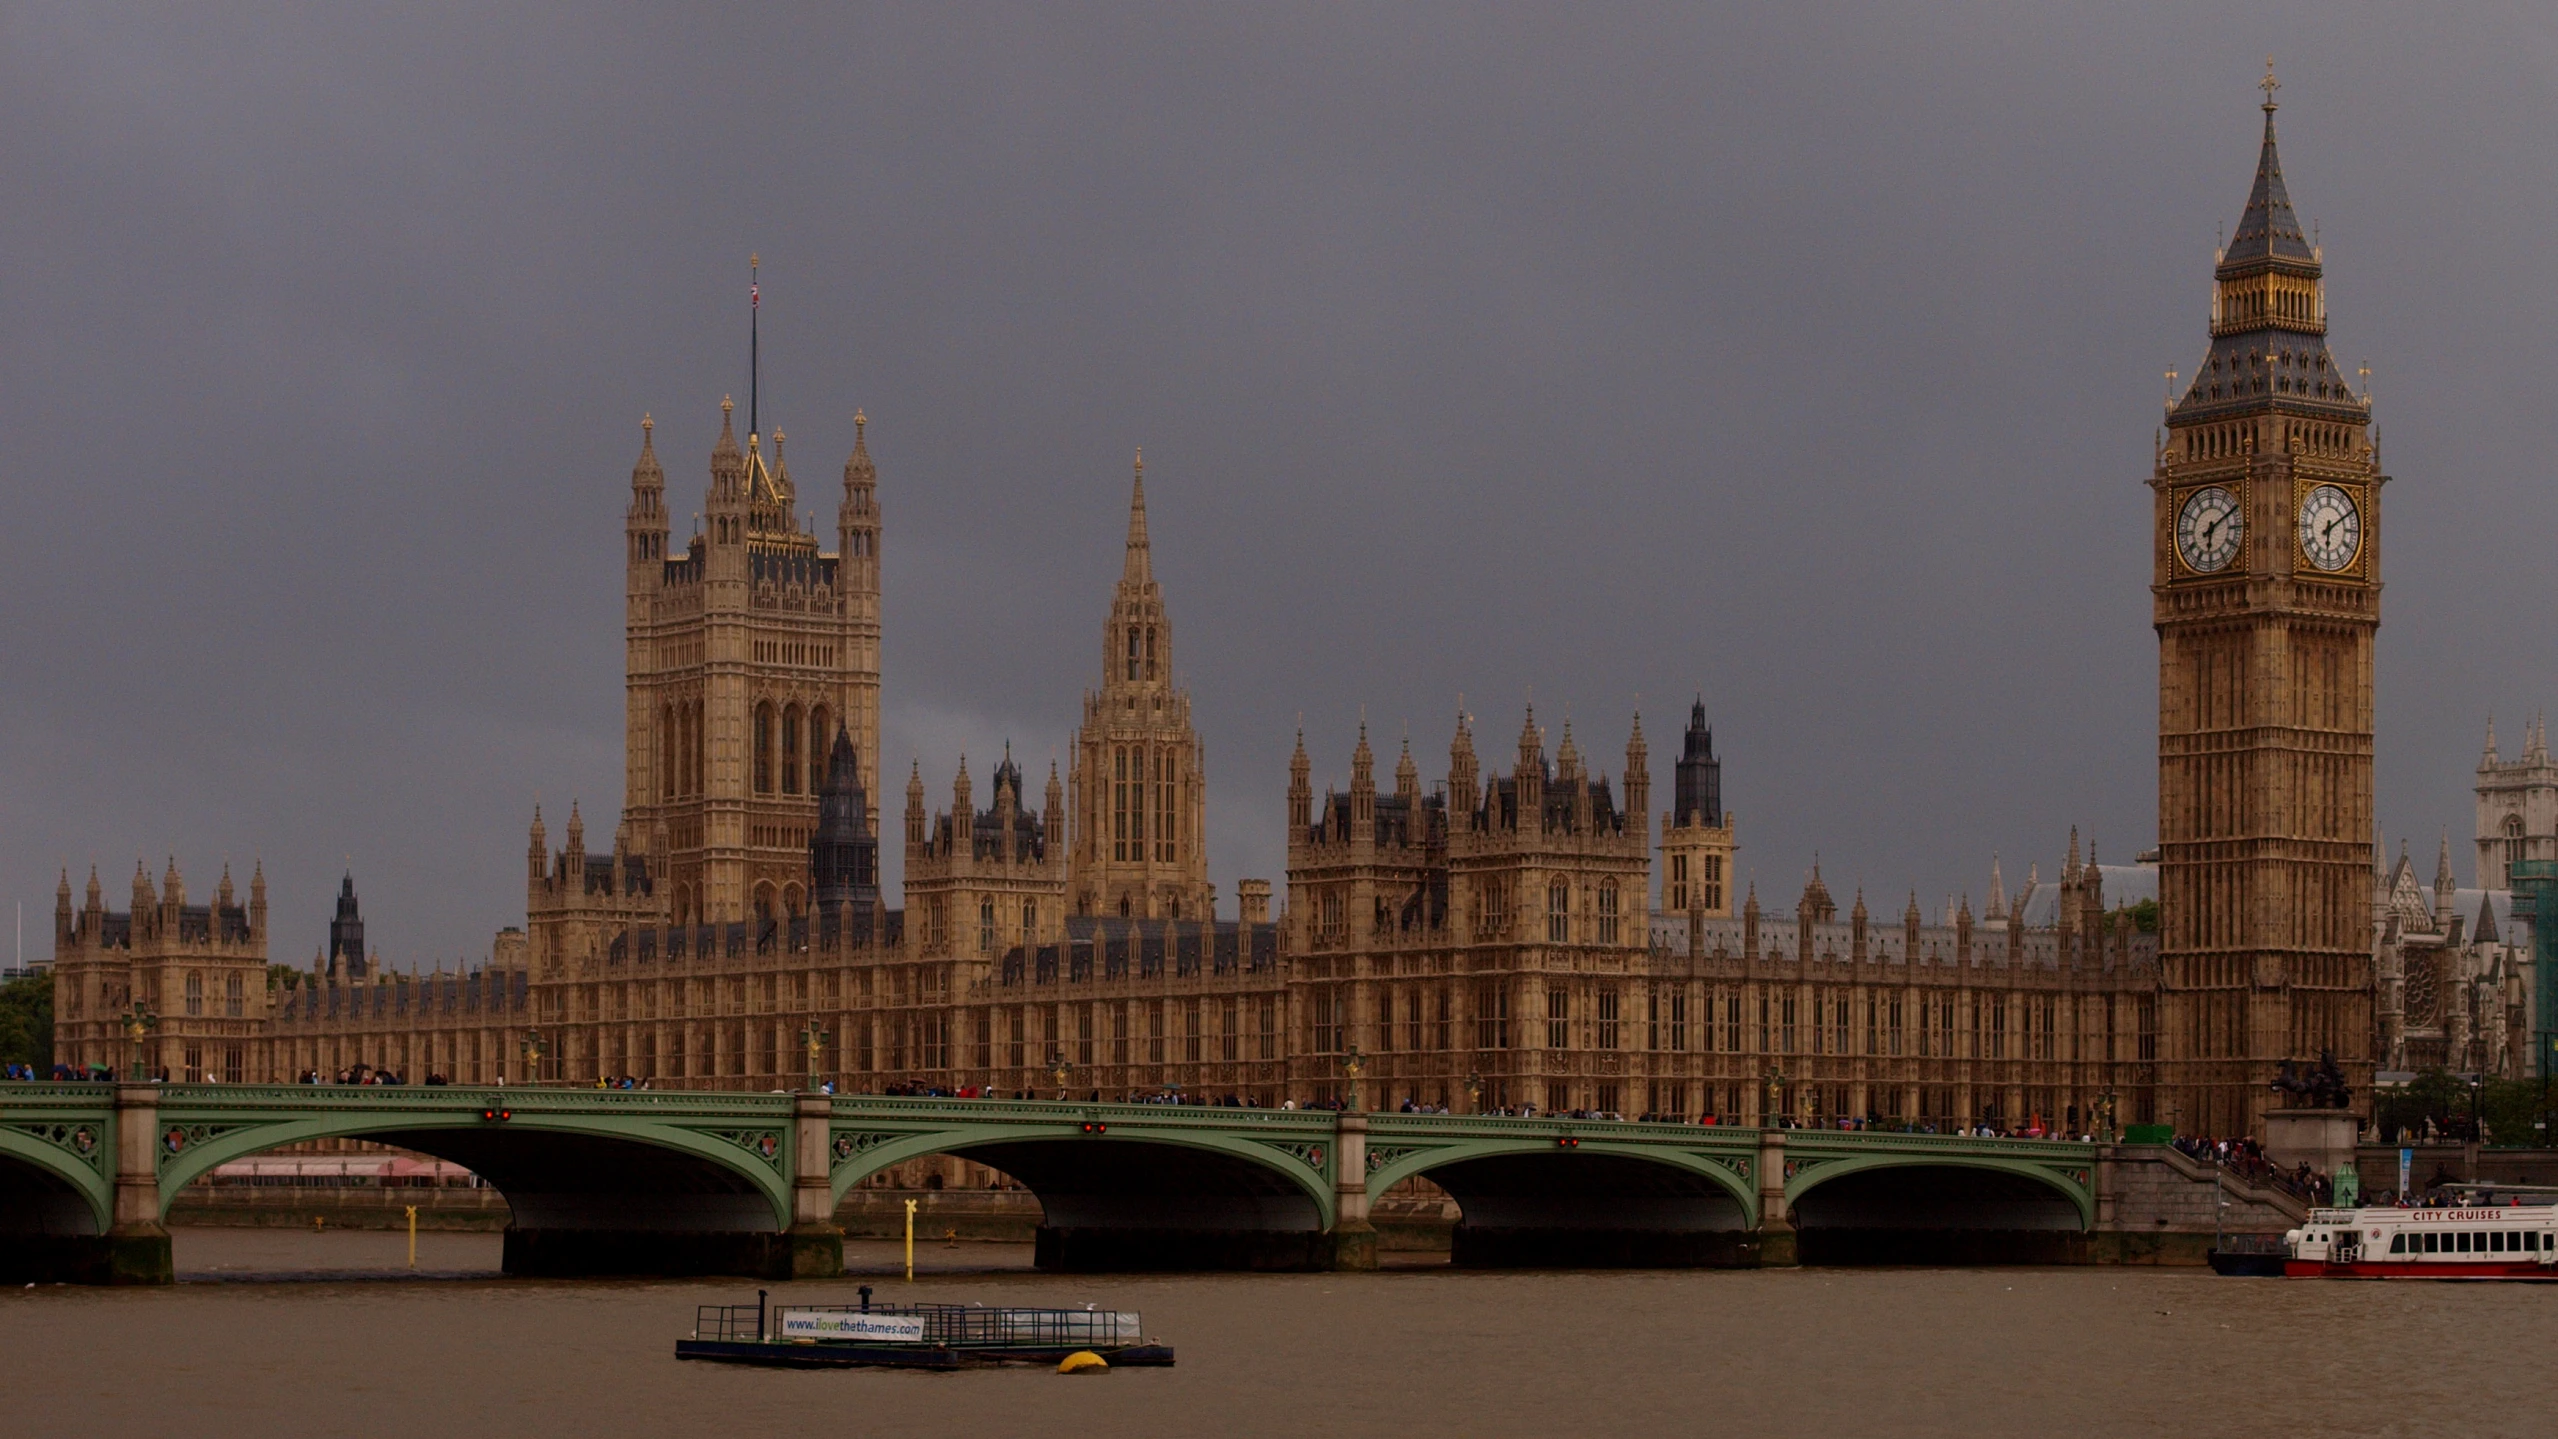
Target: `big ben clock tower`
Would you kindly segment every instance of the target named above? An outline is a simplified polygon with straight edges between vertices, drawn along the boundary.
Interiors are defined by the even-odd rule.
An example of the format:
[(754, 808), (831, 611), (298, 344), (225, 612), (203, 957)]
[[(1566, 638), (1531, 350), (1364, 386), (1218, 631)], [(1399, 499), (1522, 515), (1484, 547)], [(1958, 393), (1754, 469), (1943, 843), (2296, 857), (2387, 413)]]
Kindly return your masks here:
[(2209, 348), (2186, 391), (2171, 402), (2154, 469), (2154, 621), (2159, 638), (2160, 1120), (2200, 1134), (2260, 1133), (2279, 1061), (2333, 1054), (2365, 1109), (2373, 1070), (2370, 947), (2374, 645), (2380, 602), (2380, 474), (2368, 403), (2328, 355), (2321, 251), (2304, 237), (2278, 165), (2270, 66), (2260, 160), (2243, 215), (2215, 270)]

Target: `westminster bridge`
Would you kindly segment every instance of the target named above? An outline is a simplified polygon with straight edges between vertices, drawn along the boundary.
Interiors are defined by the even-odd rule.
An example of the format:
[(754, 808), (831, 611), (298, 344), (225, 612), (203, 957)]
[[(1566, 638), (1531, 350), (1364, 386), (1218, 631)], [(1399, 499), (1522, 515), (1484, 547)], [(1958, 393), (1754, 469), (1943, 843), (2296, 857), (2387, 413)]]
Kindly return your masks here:
[[(831, 1221), (847, 1190), (878, 1170), (921, 1156), (955, 1155), (1008, 1173), (1040, 1200), (1037, 1263), (1050, 1269), (1358, 1269), (1377, 1262), (1369, 1201), (1408, 1177), (1426, 1176), (1459, 1206), (1453, 1262), (1477, 1266), (1761, 1265), (1917, 1258), (1946, 1262), (2081, 1262), (2161, 1257), (2222, 1217), (2214, 1178), (2170, 1149), (2059, 1141), (1591, 1120), (1097, 1103), (539, 1087), (366, 1087), (18, 1083), (0, 1085), (0, 1278), (155, 1284), (172, 1278), (166, 1215), (182, 1189), (224, 1162), (304, 1141), (347, 1138), (403, 1147), (467, 1166), (507, 1199), (504, 1269), (515, 1274), (735, 1273), (788, 1277), (840, 1273), (842, 1237)], [(2240, 1193), (2241, 1218), (2278, 1229), (2299, 1216), (2285, 1195)]]

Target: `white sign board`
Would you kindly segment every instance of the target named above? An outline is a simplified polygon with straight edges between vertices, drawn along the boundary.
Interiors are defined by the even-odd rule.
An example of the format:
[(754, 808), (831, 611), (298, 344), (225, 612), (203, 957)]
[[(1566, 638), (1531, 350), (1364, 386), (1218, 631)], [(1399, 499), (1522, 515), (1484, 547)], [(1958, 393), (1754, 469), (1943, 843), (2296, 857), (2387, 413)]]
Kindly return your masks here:
[(922, 1343), (925, 1339), (925, 1323), (921, 1316), (838, 1310), (784, 1309), (780, 1311), (780, 1337), (786, 1341), (799, 1340), (848, 1341), (874, 1343)]

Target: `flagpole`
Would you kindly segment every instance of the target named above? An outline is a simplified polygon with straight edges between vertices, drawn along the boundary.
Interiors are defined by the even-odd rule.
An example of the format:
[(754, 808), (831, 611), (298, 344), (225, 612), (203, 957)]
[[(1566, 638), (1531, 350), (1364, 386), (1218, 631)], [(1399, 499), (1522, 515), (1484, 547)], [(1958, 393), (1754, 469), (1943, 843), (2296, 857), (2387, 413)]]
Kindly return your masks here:
[(750, 435), (760, 433), (758, 418), (758, 396), (760, 372), (759, 341), (760, 293), (759, 275), (760, 255), (750, 255)]

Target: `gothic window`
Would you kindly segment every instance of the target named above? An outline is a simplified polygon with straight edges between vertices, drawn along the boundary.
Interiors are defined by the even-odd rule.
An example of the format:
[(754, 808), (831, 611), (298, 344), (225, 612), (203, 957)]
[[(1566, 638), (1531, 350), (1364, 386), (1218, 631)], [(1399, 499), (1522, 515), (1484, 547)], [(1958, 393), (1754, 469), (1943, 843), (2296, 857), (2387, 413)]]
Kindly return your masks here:
[(1145, 652), (1145, 674), (1148, 679), (1156, 678), (1156, 632), (1154, 627), (1150, 625), (1145, 628), (1144, 648)]
[(992, 901), (982, 901), (980, 905), (978, 947), (981, 954), (990, 954), (994, 951), (995, 928), (995, 907)]
[(1129, 859), (1142, 862), (1147, 857), (1145, 848), (1148, 801), (1148, 762), (1145, 748), (1141, 745), (1130, 747), (1130, 768), (1131, 773)]
[(2506, 875), (2506, 887), (2511, 888), (2511, 878), (2516, 865), (2526, 858), (2525, 823), (2519, 815), (2508, 815), (2502, 825), (2504, 859)]
[(822, 789), (826, 778), (826, 767), (832, 743), (832, 733), (828, 711), (822, 705), (811, 709), (808, 727), (808, 791), (813, 794)]
[[(781, 738), (781, 791), (785, 794), (799, 794), (801, 789), (801, 712), (795, 704), (784, 710)], [(812, 790), (817, 786), (813, 783), (809, 786)]]
[(1037, 935), (1038, 915), (1038, 906), (1036, 900), (1024, 900), (1021, 907), (1021, 928), (1022, 942), (1026, 945), (1034, 943)]
[(1133, 683), (1140, 678), (1141, 654), (1140, 656), (1141, 638), (1138, 628), (1132, 625), (1127, 629), (1126, 636), (1127, 655), (1126, 660), (1126, 678)]
[(1478, 981), (1476, 993), (1477, 1030), (1476, 1048), (1487, 1050), (1507, 1049), (1509, 1045), (1508, 1021), (1509, 1015), (1509, 996), (1499, 980)]
[(769, 703), (759, 704), (754, 713), (752, 743), (753, 787), (757, 793), (769, 794), (773, 791), (774, 743), (774, 710)]
[(1128, 860), (1128, 814), (1129, 806), (1128, 753), (1126, 747), (1114, 747), (1113, 860), (1122, 861)]
[(1603, 944), (1616, 944), (1619, 937), (1619, 888), (1613, 880), (1600, 886), (1598, 897), (1599, 942)]
[(1220, 1010), (1219, 1058), (1222, 1062), (1233, 1063), (1241, 1059), (1240, 1001), (1232, 996), (1221, 1000)]
[(244, 1000), (244, 985), (242, 976), (235, 973), (227, 976), (225, 983), (225, 1013), (228, 1018), (239, 1018), (243, 1016)]
[(1620, 1047), (1621, 1028), (1620, 1023), (1620, 996), (1615, 990), (1603, 990), (1598, 996), (1597, 1047), (1603, 1050), (1614, 1050)]
[(1569, 1048), (1569, 992), (1560, 988), (1548, 989), (1546, 997), (1546, 1048), (1559, 1050)]
[(661, 707), (658, 741), (660, 799), (672, 800), (676, 793), (676, 765), (678, 750), (674, 707), (670, 704)]
[(1427, 1048), (1424, 1014), (1424, 998), (1420, 991), (1414, 990), (1406, 994), (1405, 1003), (1407, 1050), (1422, 1051)]
[(184, 979), (185, 1012), (189, 1017), (202, 1016), (204, 993), (201, 972), (188, 971)]
[(1670, 858), (1670, 889), (1667, 907), (1674, 911), (1682, 911), (1688, 908), (1689, 856), (1683, 852), (1673, 854)]
[(1558, 879), (1549, 884), (1547, 937), (1549, 942), (1559, 943), (1569, 941), (1570, 888), (1567, 881)]
[(1171, 749), (1166, 748), (1157, 750), (1155, 797), (1158, 811), (1155, 826), (1156, 859), (1160, 862), (1170, 862), (1173, 858), (1173, 779), (1174, 759)]

